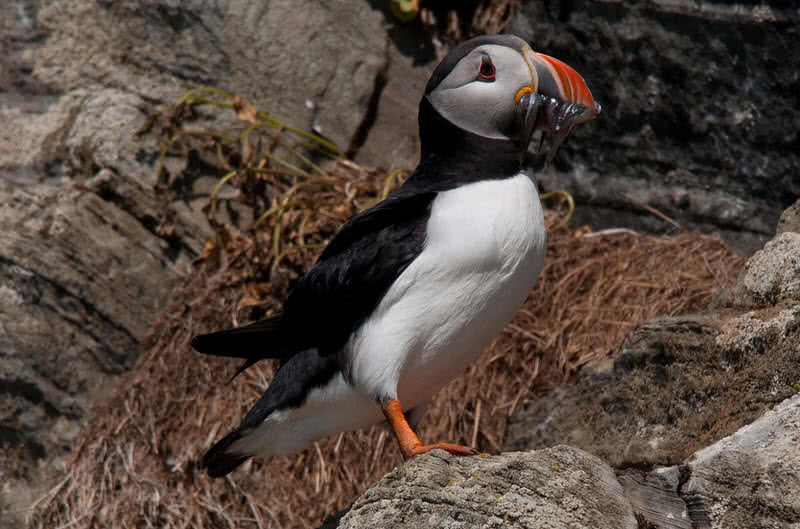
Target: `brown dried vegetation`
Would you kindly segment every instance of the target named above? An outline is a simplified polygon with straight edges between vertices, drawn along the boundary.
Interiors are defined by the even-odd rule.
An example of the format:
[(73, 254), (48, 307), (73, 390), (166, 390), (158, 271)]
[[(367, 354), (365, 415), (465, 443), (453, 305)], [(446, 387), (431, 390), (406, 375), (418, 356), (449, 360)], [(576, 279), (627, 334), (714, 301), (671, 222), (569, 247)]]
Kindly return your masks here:
[(449, 42), (456, 43), (478, 35), (500, 33), (508, 23), (519, 6), (519, 0), (451, 0), (447, 1), (427, 4), (423, 3), (420, 12), (420, 19), (426, 30), (437, 35)]
[[(224, 479), (210, 480), (197, 465), (205, 450), (238, 422), (269, 382), (276, 366), (263, 361), (227, 385), (237, 363), (194, 353), (187, 344), (194, 334), (243, 323), (279, 310), (281, 301), (343, 220), (378, 201), (403, 176), (364, 169), (348, 161), (336, 161), (323, 172), (272, 171), (276, 162), (262, 163), (264, 156), (237, 155), (233, 164), (229, 145), (219, 150), (220, 139), (193, 138), (229, 165), (228, 183), (252, 185), (242, 159), (252, 159), (267, 198), (257, 216), (261, 221), (257, 228), (241, 231), (218, 223), (219, 238), (211, 242), (191, 277), (171, 293), (135, 369), (125, 379), (115, 397), (94, 411), (65, 478), (36, 504), (31, 527), (162, 527), (177, 528), (309, 527), (348, 504), (401, 459), (391, 435), (379, 426), (322, 440), (296, 456), (253, 461)], [(567, 380), (583, 363), (612, 356), (635, 326), (657, 314), (674, 314), (702, 309), (735, 275), (744, 261), (717, 239), (686, 233), (671, 237), (656, 237), (629, 232), (593, 233), (589, 229), (557, 228), (558, 212), (547, 212), (550, 229), (547, 261), (543, 274), (521, 311), (468, 372), (447, 386), (435, 400), (419, 431), (422, 441), (446, 441), (469, 444), (490, 452), (502, 451), (506, 418), (524, 402)]]

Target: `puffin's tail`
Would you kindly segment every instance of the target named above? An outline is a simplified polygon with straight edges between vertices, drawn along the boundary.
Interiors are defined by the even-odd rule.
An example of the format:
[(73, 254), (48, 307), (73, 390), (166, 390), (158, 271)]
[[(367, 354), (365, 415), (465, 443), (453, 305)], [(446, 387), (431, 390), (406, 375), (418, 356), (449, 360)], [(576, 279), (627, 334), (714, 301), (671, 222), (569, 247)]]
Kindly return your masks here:
[(280, 358), (285, 355), (286, 351), (281, 324), (282, 320), (282, 313), (241, 327), (196, 336), (191, 339), (191, 346), (198, 352), (211, 355), (246, 359), (244, 363), (239, 367), (231, 379), (261, 359), (270, 358)]
[(240, 430), (236, 429), (214, 444), (208, 451), (203, 458), (202, 467), (207, 469), (207, 472), (210, 477), (223, 477), (234, 470), (250, 458), (251, 456), (229, 451), (229, 449), (233, 443), (242, 438)]

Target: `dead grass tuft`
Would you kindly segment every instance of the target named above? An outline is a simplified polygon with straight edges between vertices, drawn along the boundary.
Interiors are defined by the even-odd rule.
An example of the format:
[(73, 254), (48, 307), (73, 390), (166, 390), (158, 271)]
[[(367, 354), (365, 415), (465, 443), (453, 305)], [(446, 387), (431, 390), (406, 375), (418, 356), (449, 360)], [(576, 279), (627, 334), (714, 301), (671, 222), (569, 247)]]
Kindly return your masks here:
[(423, 3), (420, 12), (420, 18), (424, 27), (428, 30), (438, 35), (451, 43), (457, 43), (472, 37), (485, 34), (499, 34), (505, 27), (519, 7), (519, 0), (459, 0), (427, 4)]
[[(274, 163), (255, 173), (270, 198), (259, 211), (259, 227), (243, 231), (223, 225), (193, 275), (170, 295), (169, 303), (154, 323), (153, 333), (136, 366), (109, 402), (94, 410), (66, 477), (36, 504), (30, 527), (124, 527), (215, 528), (310, 527), (344, 506), (401, 460), (393, 439), (380, 427), (327, 438), (297, 456), (254, 461), (223, 480), (210, 480), (197, 465), (209, 445), (235, 426), (270, 380), (275, 366), (264, 361), (227, 385), (237, 362), (195, 354), (187, 345), (192, 335), (246, 322), (276, 311), (294, 281), (308, 268), (321, 248), (345, 219), (381, 199), (404, 175), (378, 173), (341, 160), (320, 172), (270, 171)], [(593, 233), (587, 229), (557, 228), (558, 214), (549, 211), (550, 232), (547, 263), (537, 286), (515, 319), (464, 376), (454, 381), (436, 398), (419, 431), (423, 440), (466, 443), (494, 453), (502, 449), (506, 419), (520, 404), (567, 380), (583, 363), (612, 355), (635, 326), (657, 314), (674, 314), (702, 309), (719, 290), (730, 284), (744, 260), (716, 239), (687, 233), (672, 237), (656, 237), (627, 232)], [(228, 152), (213, 141), (205, 146), (230, 165)], [(229, 182), (252, 173), (231, 165)]]

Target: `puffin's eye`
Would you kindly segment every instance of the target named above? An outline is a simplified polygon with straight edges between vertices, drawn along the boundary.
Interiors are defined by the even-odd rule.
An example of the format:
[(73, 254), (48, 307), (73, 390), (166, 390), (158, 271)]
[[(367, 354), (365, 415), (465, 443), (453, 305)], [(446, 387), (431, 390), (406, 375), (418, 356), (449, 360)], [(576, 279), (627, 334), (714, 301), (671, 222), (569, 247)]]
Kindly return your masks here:
[(487, 81), (491, 81), (495, 80), (496, 70), (494, 65), (489, 58), (485, 57), (482, 60), (478, 75), (479, 79)]

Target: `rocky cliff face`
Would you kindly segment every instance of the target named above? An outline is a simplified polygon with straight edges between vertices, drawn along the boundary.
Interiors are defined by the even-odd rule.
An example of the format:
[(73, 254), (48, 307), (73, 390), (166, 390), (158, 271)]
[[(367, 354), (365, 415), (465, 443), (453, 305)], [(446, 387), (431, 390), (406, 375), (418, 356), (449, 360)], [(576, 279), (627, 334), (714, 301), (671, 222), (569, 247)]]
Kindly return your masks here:
[(457, 457), (438, 450), (417, 458), (394, 470), (373, 486), (346, 511), (327, 521), (321, 529), (401, 528), (436, 527), (469, 528), (516, 528), (547, 527), (551, 529), (637, 529), (639, 525), (612, 468), (592, 455), (574, 448), (561, 446), (535, 452), (511, 453), (494, 456)]
[(437, 450), (421, 456), (392, 471), (360, 497), (350, 508), (329, 518), (319, 529), (354, 529), (380, 527), (452, 527), (456, 528), (493, 527), (572, 529), (735, 529), (748, 528), (793, 529), (800, 518), (800, 461), (795, 441), (800, 429), (800, 395), (786, 400), (752, 424), (687, 458), (679, 465), (648, 469), (614, 469), (597, 457), (576, 448), (565, 446), (488, 456), (458, 458)]
[(642, 204), (655, 208), (686, 227), (716, 233), (752, 253), (771, 236), (779, 213), (800, 196), (800, 91), (796, 90), (800, 58), (800, 14), (786, 2), (673, 1), (525, 1), (507, 30), (533, 42), (535, 49), (565, 60), (583, 75), (604, 112), (593, 125), (575, 131), (553, 166), (545, 169), (540, 179), (548, 189), (568, 188), (585, 207), (579, 209), (579, 219), (595, 227), (634, 225), (650, 230), (671, 230), (673, 226), (642, 208)]
[[(153, 192), (154, 174), (150, 162), (160, 149), (156, 140), (136, 139), (136, 132), (147, 121), (147, 103), (134, 94), (108, 89), (94, 92), (72, 91), (41, 114), (2, 109), (7, 141), (0, 144), (0, 238), (0, 438), (4, 448), (0, 456), (0, 472), (5, 486), (16, 490), (9, 510), (16, 512), (38, 492), (20, 492), (50, 474), (57, 457), (69, 453), (89, 408), (115, 391), (115, 380), (132, 365), (140, 344), (174, 280), (190, 269), (190, 261), (198, 256), (211, 231), (202, 212), (189, 209), (181, 200), (173, 204), (161, 202)], [(178, 226), (177, 236), (170, 236), (161, 229), (168, 217)], [(7, 515), (0, 524), (16, 525)]]

